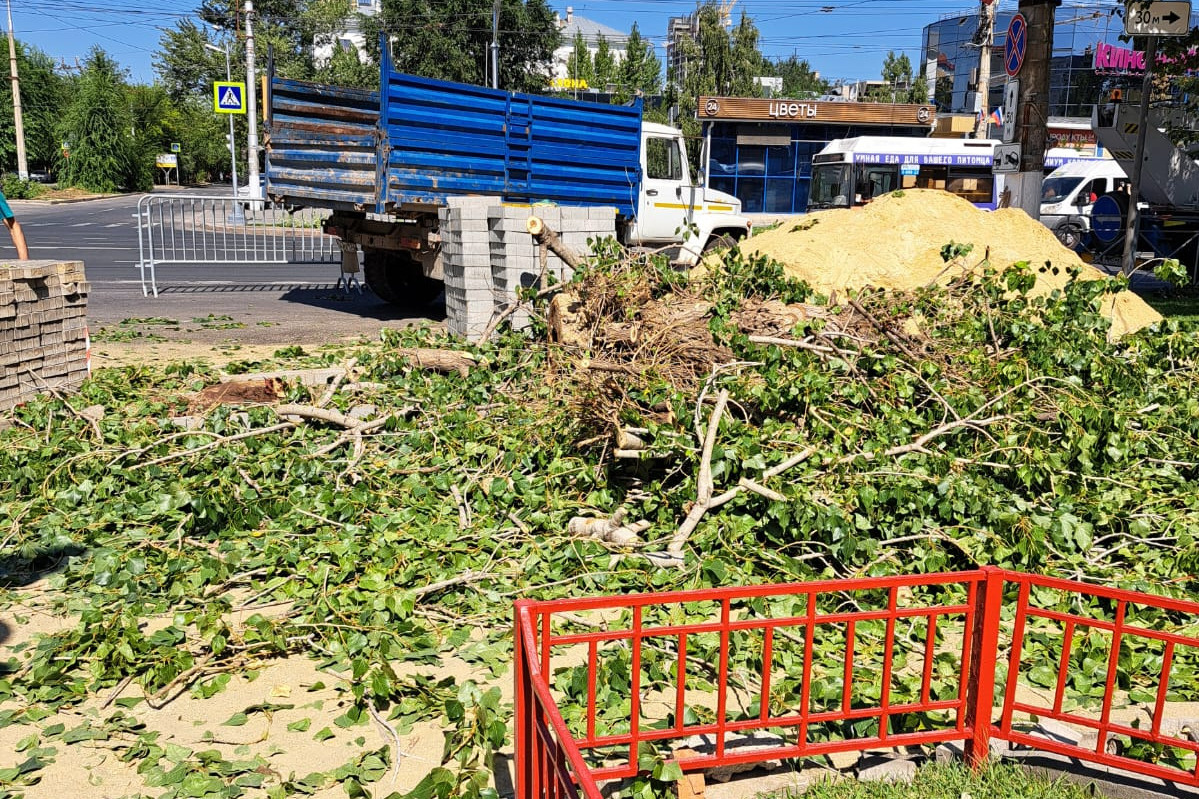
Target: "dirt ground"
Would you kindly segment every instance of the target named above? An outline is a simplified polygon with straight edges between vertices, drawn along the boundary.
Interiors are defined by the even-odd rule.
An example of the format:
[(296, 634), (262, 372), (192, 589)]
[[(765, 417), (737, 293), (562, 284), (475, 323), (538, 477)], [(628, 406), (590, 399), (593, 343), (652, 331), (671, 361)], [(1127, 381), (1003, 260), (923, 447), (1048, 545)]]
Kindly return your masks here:
[[(149, 788), (136, 763), (121, 762), (118, 750), (136, 742), (137, 734), (112, 731), (111, 718), (119, 712), (145, 726), (137, 730), (159, 732), (156, 745), (182, 747), (174, 752), (216, 750), (229, 760), (264, 759), (263, 774), (276, 779), (300, 779), (316, 772), (330, 772), (366, 752), (388, 747), (400, 755), (393, 768), (371, 787), (380, 796), (412, 790), (421, 778), (440, 763), (444, 740), (440, 727), (421, 723), (407, 730), (396, 730), (396, 737), (377, 723), (346, 728), (335, 722), (353, 702), (337, 675), (318, 670), (316, 661), (301, 653), (231, 677), (225, 689), (206, 699), (193, 689), (156, 708), (144, 700), (124, 709), (125, 702), (144, 698), (140, 686), (126, 685), (29, 726), (14, 724), (0, 729), (0, 768), (10, 767), (27, 758), (20, 743), (34, 730), (62, 723), (68, 731), (84, 726), (111, 731), (108, 738), (66, 745), (48, 739), (42, 745), (57, 748), (53, 762), (40, 772), (41, 780), (21, 790), (26, 799), (58, 799), (65, 794), (80, 799), (156, 795), (163, 789)], [(24, 589), (6, 608), (0, 634), (0, 658), (18, 657), (38, 636), (71, 627), (74, 621), (52, 612), (53, 590), (45, 579)], [(465, 662), (450, 657), (436, 669), (403, 665), (404, 672), (482, 681), (486, 676)], [(346, 789), (338, 785), (311, 794), (319, 799), (344, 798)], [(512, 679), (497, 680), (505, 702), (512, 702)], [(510, 774), (499, 778), (510, 786)], [(0, 703), (0, 710), (11, 709), (8, 703)], [(266, 795), (248, 790), (247, 796)]]

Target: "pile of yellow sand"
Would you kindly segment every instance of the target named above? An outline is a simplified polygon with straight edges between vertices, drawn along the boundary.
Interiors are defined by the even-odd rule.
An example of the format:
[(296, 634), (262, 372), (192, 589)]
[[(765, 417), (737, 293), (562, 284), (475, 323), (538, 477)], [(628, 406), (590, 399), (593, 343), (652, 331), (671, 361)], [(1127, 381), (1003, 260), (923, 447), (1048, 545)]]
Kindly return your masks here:
[[(785, 265), (786, 271), (826, 295), (869, 287), (906, 290), (949, 280), (982, 261), (989, 248), (989, 263), (999, 271), (1017, 261), (1027, 261), (1036, 274), (1035, 294), (1047, 293), (1066, 284), (1070, 267), (1082, 268), (1082, 279), (1098, 279), (1106, 275), (1098, 269), (1082, 262), (1075, 253), (1062, 246), (1051, 231), (1019, 209), (981, 210), (955, 195), (935, 190), (910, 190), (882, 196), (862, 209), (824, 211), (753, 237), (741, 245), (744, 253), (760, 252)], [(1104, 310), (1112, 320), (1110, 336), (1115, 338), (1161, 320), (1161, 316), (1136, 295), (1125, 292), (1104, 299)], [(948, 243), (973, 244), (973, 250), (948, 271), (940, 250)], [(1056, 276), (1052, 271), (1036, 272), (1047, 262), (1058, 268)]]

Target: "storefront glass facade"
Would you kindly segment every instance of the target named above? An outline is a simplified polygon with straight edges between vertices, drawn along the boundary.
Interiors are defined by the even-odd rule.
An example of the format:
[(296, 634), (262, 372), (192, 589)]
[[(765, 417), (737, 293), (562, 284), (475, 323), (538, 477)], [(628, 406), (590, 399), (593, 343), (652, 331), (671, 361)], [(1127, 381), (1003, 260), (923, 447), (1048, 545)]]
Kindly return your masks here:
[(707, 172), (709, 185), (740, 198), (745, 213), (802, 213), (806, 210), (811, 174), (812, 160), (831, 140), (866, 135), (899, 136), (928, 136), (928, 127), (797, 123), (785, 126), (744, 122), (713, 122), (710, 155)]
[[(1049, 116), (1076, 119), (1089, 119), (1092, 108), (1099, 100), (1108, 81), (1131, 75), (1135, 71), (1109, 65), (1117, 59), (1106, 52), (1114, 47), (1117, 52), (1132, 46), (1119, 40), (1123, 32), (1123, 19), (1114, 12), (1123, 10), (1123, 2), (1098, 2), (1092, 7), (1062, 5), (1056, 10), (1053, 55), (1050, 67)], [(978, 44), (979, 14), (963, 14), (945, 18), (925, 27), (923, 36), (924, 68), (930, 96), (939, 114), (973, 114), (977, 110), (976, 97), (981, 51)], [(1002, 105), (1003, 86), (1007, 79), (1003, 59), (1006, 34), (1013, 12), (996, 13), (987, 108), (992, 109)], [(1192, 26), (1197, 21), (1193, 13)]]

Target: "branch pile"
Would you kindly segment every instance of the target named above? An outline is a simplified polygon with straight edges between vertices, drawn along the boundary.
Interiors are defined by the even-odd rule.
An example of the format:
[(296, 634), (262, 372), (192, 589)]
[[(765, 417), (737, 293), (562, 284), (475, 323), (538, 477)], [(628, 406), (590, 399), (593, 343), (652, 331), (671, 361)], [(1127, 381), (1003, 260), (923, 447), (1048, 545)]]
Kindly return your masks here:
[[(188, 789), (236, 797), (250, 781), (281, 795), (316, 792), (340, 783), (353, 795), (385, 776), (422, 724), (436, 731), (435, 762), (405, 758), (394, 789), (447, 796), (482, 796), (509, 720), (497, 684), (510, 679), (512, 600), (962, 569), (986, 563), (1193, 596), (1199, 557), (1199, 411), (1194, 396), (1199, 337), (1190, 329), (1146, 330), (1113, 345), (1100, 307), (1118, 283), (1073, 281), (1053, 296), (1027, 292), (1038, 273), (1023, 267), (915, 291), (818, 297), (772, 263), (732, 253), (705, 277), (689, 278), (643, 257), (591, 264), (560, 297), (556, 344), (510, 335), (470, 348), (428, 330), (408, 329), (300, 362), (259, 364), (253, 378), (270, 391), (232, 403), (192, 402), (219, 374), (192, 364), (165, 372), (101, 370), (77, 397), (47, 397), (13, 410), (0, 450), (0, 564), (12, 619), (56, 616), (45, 636), (18, 650), (0, 685), (0, 724), (29, 727), (13, 737), (41, 752), (17, 778), (64, 785), (76, 760), (44, 751), (63, 746), (110, 747), (135, 780), (189, 779)], [(239, 715), (279, 718), (245, 753), (164, 736), (148, 708), (184, 694), (205, 703), (266, 663), (299, 658), (345, 692), (334, 717), (305, 726), (305, 702), (255, 704)], [(355, 760), (297, 774), (275, 774), (268, 759), (326, 734)], [(752, 674), (752, 647), (743, 647), (728, 673)], [(667, 669), (646, 675), (646, 692), (665, 690)], [(695, 639), (688, 663), (719, 659)], [(354, 742), (380, 729), (381, 755)], [(587, 683), (564, 674), (565, 692)], [(1192, 681), (1176, 689), (1199, 700)]]

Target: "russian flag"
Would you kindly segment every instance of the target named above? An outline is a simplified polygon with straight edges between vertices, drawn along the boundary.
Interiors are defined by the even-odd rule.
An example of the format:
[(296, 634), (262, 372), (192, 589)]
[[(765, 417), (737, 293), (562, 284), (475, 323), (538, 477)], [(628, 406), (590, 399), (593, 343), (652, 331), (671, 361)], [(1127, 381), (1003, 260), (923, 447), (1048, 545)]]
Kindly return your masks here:
[(989, 121), (996, 126), (1001, 126), (1003, 123), (1003, 115), (1001, 107), (996, 107), (989, 116)]

